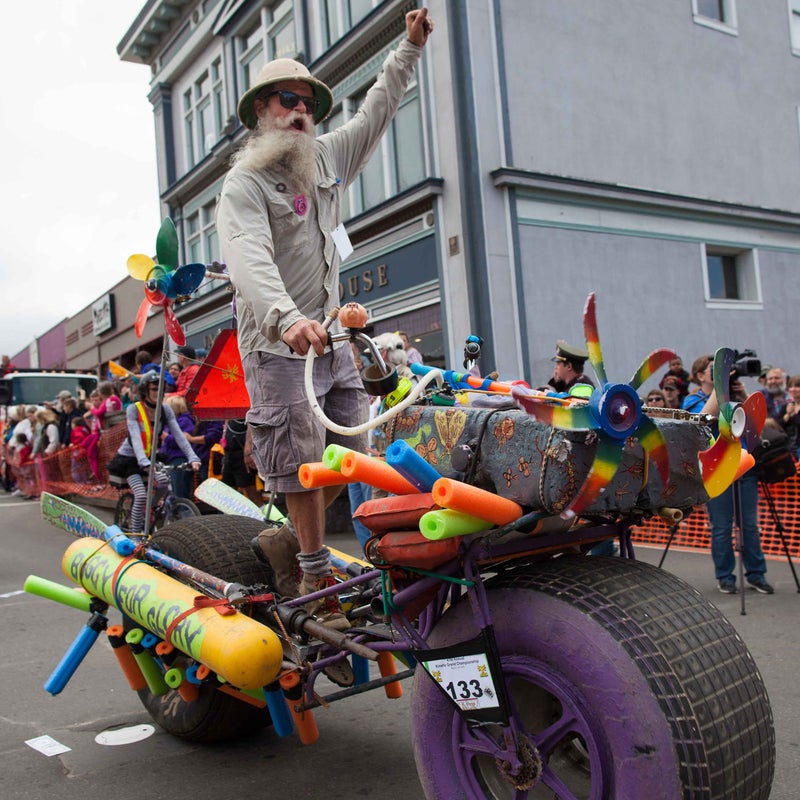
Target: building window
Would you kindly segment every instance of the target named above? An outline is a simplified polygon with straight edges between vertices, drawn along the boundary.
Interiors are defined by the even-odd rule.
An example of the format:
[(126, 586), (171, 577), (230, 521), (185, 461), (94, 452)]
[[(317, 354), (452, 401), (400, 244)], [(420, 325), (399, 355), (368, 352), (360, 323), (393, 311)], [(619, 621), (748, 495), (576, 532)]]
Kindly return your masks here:
[[(340, 105), (321, 125), (321, 129), (324, 134), (335, 130), (343, 124), (345, 120), (345, 114), (343, 109)], [(346, 219), (350, 218), (351, 214), (350, 191), (345, 191), (342, 198), (341, 211), (342, 219)]]
[(258, 22), (244, 34), (237, 37), (236, 44), (237, 59), (239, 68), (239, 79), (242, 93), (252, 86), (258, 72), (265, 63), (276, 58), (293, 57), (297, 55), (296, 36), (292, 0), (283, 0), (268, 8), (262, 8)]
[(792, 52), (797, 55), (800, 55), (800, 0), (788, 0), (790, 31), (790, 36)]
[(738, 250), (731, 248), (709, 246), (704, 247), (706, 299), (709, 303), (761, 303), (757, 263), (756, 250)]
[(735, 0), (692, 0), (693, 19), (695, 23), (714, 28), (726, 33), (737, 34), (737, 22)]
[(203, 70), (188, 89), (183, 92), (184, 133), (187, 168), (190, 169), (207, 155), (219, 139), (223, 121), (223, 88), (221, 60), (218, 56), (208, 68)]
[[(187, 250), (186, 263), (199, 263), (208, 264), (220, 258), (217, 232), (215, 225), (215, 214), (216, 200), (212, 200), (185, 218), (185, 235)], [(200, 296), (212, 290), (219, 284), (214, 281), (207, 281), (199, 287), (193, 296)]]
[[(382, 139), (367, 165), (353, 185), (352, 209), (354, 214), (361, 213), (379, 204), (388, 198), (423, 180), (425, 176), (422, 119), (418, 86), (414, 83), (409, 88), (386, 134)], [(358, 108), (364, 99), (365, 93), (355, 98), (354, 107)]]
[(325, 49), (329, 47), (341, 38), (370, 13), (380, 0), (323, 0), (322, 6), (323, 22), (322, 29)]

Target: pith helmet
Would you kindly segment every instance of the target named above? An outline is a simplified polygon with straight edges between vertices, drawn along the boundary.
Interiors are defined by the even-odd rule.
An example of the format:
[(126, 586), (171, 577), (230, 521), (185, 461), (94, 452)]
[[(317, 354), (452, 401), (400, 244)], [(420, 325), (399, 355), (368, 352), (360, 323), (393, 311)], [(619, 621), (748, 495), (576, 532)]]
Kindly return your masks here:
[(330, 89), (323, 82), (312, 76), (307, 68), (302, 64), (292, 59), (280, 58), (272, 61), (263, 66), (256, 77), (253, 85), (241, 98), (238, 105), (238, 115), (245, 126), (251, 130), (255, 128), (257, 123), (257, 117), (253, 107), (256, 96), (267, 86), (284, 81), (301, 81), (306, 83), (311, 87), (313, 94), (319, 105), (317, 112), (313, 118), (315, 123), (319, 123), (328, 116), (333, 104), (333, 98)]

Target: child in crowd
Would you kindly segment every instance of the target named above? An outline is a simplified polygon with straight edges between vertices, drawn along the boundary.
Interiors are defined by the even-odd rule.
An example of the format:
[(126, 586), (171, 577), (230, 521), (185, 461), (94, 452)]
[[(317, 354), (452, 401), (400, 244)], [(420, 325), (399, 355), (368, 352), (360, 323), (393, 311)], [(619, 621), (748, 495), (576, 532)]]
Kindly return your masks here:
[(97, 481), (98, 477), (97, 473), (96, 446), (94, 450), (94, 464), (88, 457), (88, 452), (85, 445), (93, 436), (86, 421), (83, 417), (74, 417), (71, 422), (70, 444), (73, 448), (71, 459), (71, 477), (77, 483), (88, 483), (92, 474)]

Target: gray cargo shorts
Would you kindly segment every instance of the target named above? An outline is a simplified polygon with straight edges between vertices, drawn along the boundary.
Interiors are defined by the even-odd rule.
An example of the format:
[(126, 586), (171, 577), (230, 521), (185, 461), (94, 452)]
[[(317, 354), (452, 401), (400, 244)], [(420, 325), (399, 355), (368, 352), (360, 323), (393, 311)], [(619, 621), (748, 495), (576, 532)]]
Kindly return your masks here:
[[(367, 435), (345, 436), (328, 431), (314, 415), (307, 400), (304, 383), (305, 360), (284, 357), (264, 352), (254, 352), (243, 357), (245, 380), (251, 404), (246, 420), (251, 427), (253, 456), (267, 490), (282, 492), (305, 492), (297, 477), (298, 468), (304, 463), (320, 461), (325, 447), (333, 442), (363, 453), (367, 444)], [(366, 421), (369, 416), (368, 398), (355, 365), (350, 346), (343, 346), (314, 360), (313, 382), (317, 400), (329, 419), (342, 426), (353, 427)]]

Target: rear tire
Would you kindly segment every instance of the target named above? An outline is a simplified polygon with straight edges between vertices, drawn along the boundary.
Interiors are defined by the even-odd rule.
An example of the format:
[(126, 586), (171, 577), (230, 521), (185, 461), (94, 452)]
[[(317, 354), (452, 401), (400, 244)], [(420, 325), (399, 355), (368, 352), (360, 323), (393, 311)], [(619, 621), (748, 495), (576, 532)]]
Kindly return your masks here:
[[(205, 517), (197, 516), (176, 521), (155, 533), (150, 540), (151, 547), (222, 579), (247, 585), (266, 583), (269, 576), (264, 565), (257, 559), (250, 546), (250, 540), (265, 528), (263, 523), (240, 516), (213, 515)], [(271, 720), (267, 708), (259, 709), (218, 691), (214, 684), (201, 684), (199, 697), (192, 702), (185, 702), (177, 690), (171, 690), (164, 695), (154, 696), (147, 688), (138, 692), (141, 701), (155, 722), (169, 733), (184, 740), (201, 743), (224, 741), (250, 734), (270, 724)]]
[(176, 498), (173, 502), (169, 517), (167, 519), (166, 524), (172, 524), (180, 520), (189, 519), (201, 516), (201, 512), (195, 503), (186, 498)]
[[(480, 743), (442, 691), (420, 667), (415, 675), (412, 698), (413, 745), (420, 779), (428, 800), (528, 797), (564, 800), (620, 798), (734, 800), (767, 800), (774, 772), (775, 744), (771, 710), (764, 685), (753, 659), (729, 622), (692, 587), (672, 575), (645, 564), (618, 559), (560, 557), (522, 571), (505, 573), (489, 583), (487, 593), (514, 718), (524, 734), (532, 773), (542, 768), (542, 780), (516, 795), (503, 770), (502, 761), (478, 752)], [(460, 602), (446, 613), (428, 641), (434, 647), (465, 641), (478, 634), (469, 602)]]
[(119, 498), (115, 508), (114, 523), (124, 531), (130, 531), (130, 515), (133, 502), (133, 494), (129, 491), (124, 491)]

